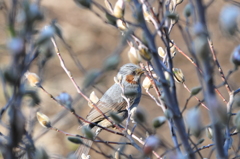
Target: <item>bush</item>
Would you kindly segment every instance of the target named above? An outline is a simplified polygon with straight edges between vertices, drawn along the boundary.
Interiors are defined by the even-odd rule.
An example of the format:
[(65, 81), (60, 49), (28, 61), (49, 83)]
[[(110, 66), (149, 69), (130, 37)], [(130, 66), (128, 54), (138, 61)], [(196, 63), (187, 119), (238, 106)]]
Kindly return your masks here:
[[(239, 99), (238, 95), (240, 89), (235, 86), (239, 84), (236, 72), (240, 63), (239, 29), (240, 3), (235, 1), (222, 2), (218, 1), (204, 2), (200, 0), (186, 2), (181, 0), (159, 1), (129, 1), (119, 0), (112, 2), (106, 0), (102, 3), (91, 0), (74, 0), (75, 4), (71, 6), (71, 10), (61, 10), (68, 15), (74, 12), (73, 17), (61, 18), (60, 8), (56, 12), (37, 1), (22, 0), (14, 1), (10, 3), (1, 2), (1, 10), (5, 19), (4, 24), (6, 28), (1, 40), (3, 44), (1, 73), (2, 97), (1, 101), (2, 105), (0, 117), (1, 122), (0, 147), (2, 158), (10, 159), (15, 158), (74, 158), (187, 158), (239, 158)], [(135, 100), (139, 92), (127, 89), (139, 84), (142, 88), (141, 102)], [(123, 65), (130, 62), (136, 65), (128, 65), (133, 71), (118, 69)], [(67, 26), (77, 24), (77, 29), (69, 31)], [(113, 84), (115, 88), (110, 94), (104, 94)], [(65, 7), (59, 1), (54, 7)], [(132, 83), (125, 88), (124, 81)], [(140, 84), (137, 78), (143, 75)], [(85, 24), (77, 23), (81, 19)], [(59, 16), (59, 23), (55, 18)], [(64, 75), (57, 75), (64, 71)], [(225, 61), (230, 58), (230, 63)], [(92, 32), (83, 33), (88, 30)]]

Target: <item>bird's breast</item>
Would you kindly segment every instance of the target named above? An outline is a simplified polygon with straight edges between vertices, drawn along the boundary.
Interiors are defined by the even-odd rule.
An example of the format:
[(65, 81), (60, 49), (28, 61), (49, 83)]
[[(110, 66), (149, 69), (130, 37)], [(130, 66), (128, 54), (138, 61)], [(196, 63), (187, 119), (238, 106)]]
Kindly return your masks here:
[(130, 75), (132, 74), (126, 76), (126, 82), (130, 83), (131, 84), (138, 84), (138, 81), (136, 81), (134, 75)]

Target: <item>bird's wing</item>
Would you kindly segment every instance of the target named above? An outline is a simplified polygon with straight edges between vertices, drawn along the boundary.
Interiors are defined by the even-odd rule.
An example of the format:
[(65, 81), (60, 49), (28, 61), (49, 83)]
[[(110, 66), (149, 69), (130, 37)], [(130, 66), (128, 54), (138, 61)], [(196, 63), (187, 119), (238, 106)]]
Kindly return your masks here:
[[(118, 102), (113, 102), (107, 103), (99, 101), (96, 105), (103, 113), (104, 114), (107, 116), (109, 116), (108, 112), (109, 113), (113, 111), (118, 112), (122, 110), (126, 109), (127, 105), (127, 103), (122, 97), (122, 100)], [(87, 117), (87, 120), (93, 122), (98, 122), (104, 119), (104, 116), (94, 108), (93, 107)], [(134, 102), (135, 98), (130, 98), (130, 103), (129, 101), (130, 107)]]
[[(108, 113), (112, 111), (116, 111), (120, 110), (119, 111), (124, 107), (126, 107), (126, 102), (124, 101), (120, 103), (114, 103), (108, 104), (110, 103), (104, 103), (100, 101), (99, 101), (96, 106), (101, 110), (103, 114), (106, 114), (104, 115), (108, 116)], [(97, 122), (102, 120), (103, 118), (104, 120), (104, 116), (94, 108), (92, 108), (87, 117), (87, 121), (88, 120), (92, 122)]]

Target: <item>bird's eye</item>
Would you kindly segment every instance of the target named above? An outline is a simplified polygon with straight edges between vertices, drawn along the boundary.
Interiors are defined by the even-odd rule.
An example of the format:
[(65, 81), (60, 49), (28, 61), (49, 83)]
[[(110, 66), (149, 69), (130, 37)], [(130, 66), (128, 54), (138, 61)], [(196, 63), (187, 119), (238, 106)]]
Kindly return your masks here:
[(133, 70), (132, 75), (136, 75), (136, 71), (134, 71)]

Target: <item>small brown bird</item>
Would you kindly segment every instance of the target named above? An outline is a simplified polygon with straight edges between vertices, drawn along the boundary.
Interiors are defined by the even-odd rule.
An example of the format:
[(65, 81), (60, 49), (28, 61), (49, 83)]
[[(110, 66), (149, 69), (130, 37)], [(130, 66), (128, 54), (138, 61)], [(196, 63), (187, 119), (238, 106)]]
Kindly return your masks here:
[[(120, 84), (123, 86), (124, 90), (124, 94), (130, 101), (129, 100), (130, 105), (130, 109), (131, 109), (139, 104), (141, 96), (141, 92), (140, 79), (141, 75), (144, 73), (142, 69), (138, 66), (134, 64), (129, 63), (121, 67), (117, 75), (117, 79), (120, 79)], [(109, 116), (109, 113), (114, 112), (124, 119), (128, 116), (127, 110), (126, 109), (128, 105), (126, 101), (122, 96), (123, 92), (121, 86), (117, 83), (115, 83), (107, 90), (101, 98), (96, 104), (97, 107), (107, 116)], [(86, 117), (88, 121), (95, 123), (104, 127), (112, 127), (112, 124), (100, 113), (94, 108), (92, 108), (88, 115)], [(76, 157), (77, 155), (79, 159), (82, 155), (83, 154), (87, 155), (90, 149), (89, 147), (93, 144), (91, 140), (85, 140), (83, 141), (87, 146), (81, 145), (76, 152)], [(95, 124), (87, 124), (84, 126), (87, 126), (92, 129), (93, 133), (94, 131), (96, 136), (101, 131), (97, 131), (97, 127), (93, 125)]]

